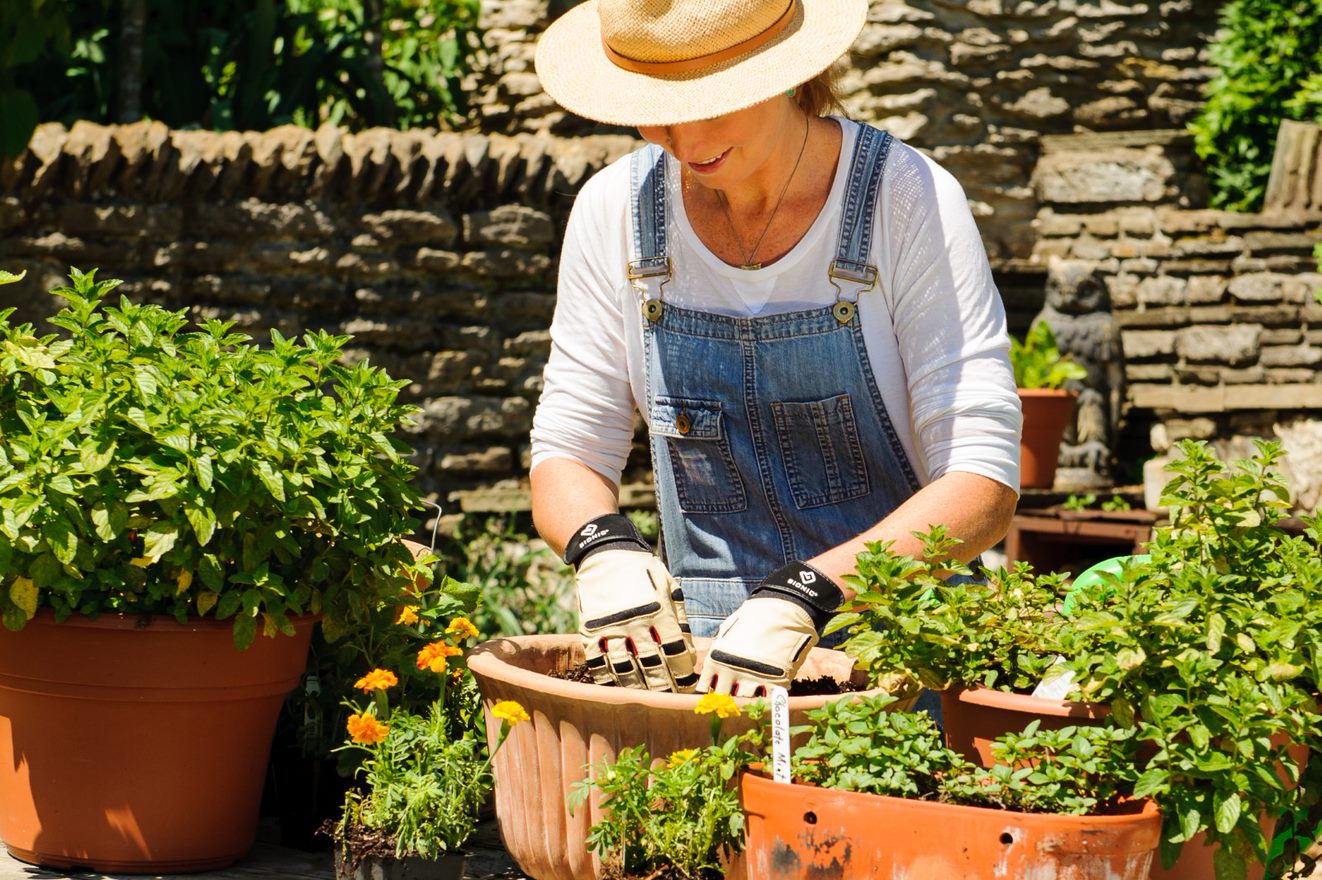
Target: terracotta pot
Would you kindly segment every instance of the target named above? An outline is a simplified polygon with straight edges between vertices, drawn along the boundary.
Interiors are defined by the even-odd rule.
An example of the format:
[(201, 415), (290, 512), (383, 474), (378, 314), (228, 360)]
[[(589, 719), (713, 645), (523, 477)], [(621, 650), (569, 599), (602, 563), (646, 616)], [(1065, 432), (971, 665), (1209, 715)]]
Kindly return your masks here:
[(1034, 719), (1041, 721), (1040, 727), (1045, 730), (1057, 730), (1079, 724), (1097, 724), (1110, 710), (1102, 703), (1076, 703), (1065, 700), (1050, 700), (981, 687), (954, 687), (941, 692), (941, 725), (945, 728), (946, 744), (969, 760), (978, 762), (984, 767), (992, 766), (991, 742), (1002, 734), (1022, 730)]
[(398, 858), (385, 858), (372, 856), (354, 860), (346, 858), (342, 848), (337, 845), (334, 863), (336, 880), (462, 880), (467, 856), (463, 852), (445, 854), (434, 858), (424, 858), (415, 856)]
[[(571, 816), (564, 798), (574, 783), (586, 778), (586, 768), (612, 761), (620, 748), (642, 744), (658, 759), (676, 750), (710, 744), (709, 717), (694, 713), (698, 695), (657, 693), (574, 682), (548, 677), (584, 662), (578, 635), (540, 635), (496, 639), (475, 647), (468, 664), (479, 686), (487, 713), (488, 740), (493, 746), (501, 724), (490, 716), (490, 708), (498, 700), (517, 700), (529, 713), (532, 721), (515, 726), (494, 761), (496, 813), (504, 845), (521, 870), (536, 880), (588, 880), (599, 877), (600, 863), (584, 843), (589, 828), (601, 816), (600, 797), (596, 793)], [(855, 677), (852, 658), (840, 651), (814, 648), (804, 662), (798, 679), (830, 677), (843, 682)], [(790, 697), (791, 724), (807, 723), (805, 713), (840, 696)], [(739, 730), (738, 718), (725, 721), (726, 732)], [(699, 663), (710, 640), (698, 639)], [(732, 864), (728, 876), (738, 876), (740, 868)]]
[(1023, 412), (1023, 428), (1021, 438), (1021, 467), (1020, 488), (1049, 489), (1053, 486), (1062, 437), (1074, 414), (1076, 394), (1058, 389), (1020, 389), (1018, 391)]
[(314, 618), (295, 621), (296, 637), (259, 638), (243, 653), (233, 647), (230, 623), (206, 620), (180, 624), (171, 618), (75, 617), (58, 624), (44, 611), (18, 632), (0, 631), (0, 836), (16, 859), (61, 869), (88, 868), (99, 872), (162, 873), (201, 871), (230, 865), (246, 853), (254, 840), (265, 772), (278, 711), (304, 670)]
[(1068, 878), (1072, 880), (1142, 880), (1146, 878), (1160, 838), (1161, 817), (1150, 800), (1135, 802), (1116, 814), (1084, 816), (1022, 813), (841, 791), (806, 785), (778, 783), (751, 771), (742, 775), (741, 792), (748, 823), (744, 858), (749, 877), (788, 880), (829, 877), (836, 880), (1001, 880), (1005, 878)]

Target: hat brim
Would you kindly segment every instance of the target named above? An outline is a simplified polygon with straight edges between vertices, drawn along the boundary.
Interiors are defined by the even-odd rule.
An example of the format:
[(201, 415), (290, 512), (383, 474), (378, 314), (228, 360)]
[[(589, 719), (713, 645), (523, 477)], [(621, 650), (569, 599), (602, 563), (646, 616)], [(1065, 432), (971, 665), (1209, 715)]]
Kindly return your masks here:
[(569, 111), (600, 122), (631, 127), (670, 125), (709, 119), (752, 106), (807, 81), (828, 68), (850, 48), (867, 20), (868, 0), (800, 0), (796, 14), (782, 34), (749, 53), (699, 71), (662, 75), (643, 74), (618, 67), (607, 56), (602, 45), (597, 0), (588, 0), (564, 13), (541, 37), (535, 55), (535, 70), (547, 95)]

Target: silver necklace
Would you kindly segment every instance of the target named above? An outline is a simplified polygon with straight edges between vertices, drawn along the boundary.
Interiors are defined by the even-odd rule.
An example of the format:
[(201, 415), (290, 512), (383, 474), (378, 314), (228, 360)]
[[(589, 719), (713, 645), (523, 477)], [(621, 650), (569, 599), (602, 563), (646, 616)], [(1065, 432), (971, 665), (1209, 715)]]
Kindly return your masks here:
[(799, 152), (793, 167), (763, 229), (750, 250), (746, 251), (736, 230), (728, 203), (722, 191), (717, 189), (716, 194), (722, 208), (733, 239), (743, 258), (740, 268), (746, 270), (756, 270), (762, 268), (762, 263), (753, 263), (753, 258), (763, 241), (787, 193), (801, 160), (806, 147), (810, 124), (809, 120), (805, 116), (805, 131)]

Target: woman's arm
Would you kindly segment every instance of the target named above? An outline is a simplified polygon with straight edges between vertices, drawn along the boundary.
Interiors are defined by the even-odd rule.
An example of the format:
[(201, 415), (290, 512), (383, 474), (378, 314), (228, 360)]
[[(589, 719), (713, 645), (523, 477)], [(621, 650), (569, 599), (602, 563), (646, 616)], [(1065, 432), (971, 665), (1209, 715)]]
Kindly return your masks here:
[(960, 561), (969, 562), (982, 552), (996, 544), (1007, 532), (1017, 504), (1017, 492), (1000, 482), (975, 474), (960, 472), (949, 472), (915, 494), (883, 520), (852, 539), (832, 548), (808, 561), (812, 566), (833, 579), (841, 588), (847, 600), (853, 598), (854, 592), (843, 580), (843, 575), (855, 572), (855, 558), (869, 542), (893, 542), (893, 552), (917, 557), (922, 551), (922, 542), (913, 534), (926, 532), (935, 524), (945, 525), (950, 535), (962, 540), (953, 553)]
[(572, 459), (555, 457), (543, 460), (532, 469), (530, 476), (532, 492), (532, 513), (535, 527), (540, 535), (557, 554), (562, 556), (571, 535), (584, 524), (603, 515), (618, 512), (618, 489), (608, 478)]

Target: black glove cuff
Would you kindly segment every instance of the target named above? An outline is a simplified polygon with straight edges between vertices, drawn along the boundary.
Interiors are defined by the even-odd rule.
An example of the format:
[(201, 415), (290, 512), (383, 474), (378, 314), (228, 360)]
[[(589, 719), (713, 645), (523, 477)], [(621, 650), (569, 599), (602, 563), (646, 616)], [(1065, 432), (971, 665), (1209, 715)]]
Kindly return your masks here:
[(819, 635), (825, 626), (836, 614), (844, 599), (843, 593), (830, 578), (806, 563), (798, 561), (792, 561), (774, 571), (763, 579), (762, 583), (750, 593), (750, 598), (762, 595), (768, 595), (790, 601), (804, 609), (809, 615)]
[(563, 560), (566, 564), (576, 567), (592, 553), (609, 546), (613, 549), (639, 550), (651, 553), (651, 547), (633, 523), (623, 514), (608, 514), (596, 518), (581, 526), (571, 537), (566, 546)]

